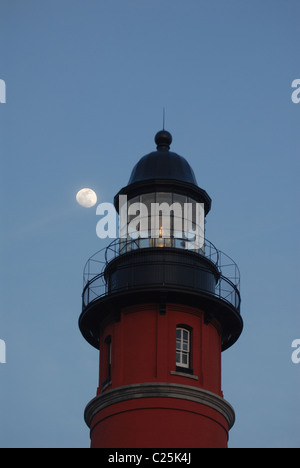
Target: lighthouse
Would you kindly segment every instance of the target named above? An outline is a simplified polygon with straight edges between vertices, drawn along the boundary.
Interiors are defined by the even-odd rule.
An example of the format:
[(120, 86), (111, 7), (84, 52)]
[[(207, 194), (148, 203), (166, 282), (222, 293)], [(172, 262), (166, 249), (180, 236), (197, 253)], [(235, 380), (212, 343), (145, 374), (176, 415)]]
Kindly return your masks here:
[(206, 239), (205, 227), (206, 217), (211, 208), (211, 198), (205, 190), (199, 187), (194, 172), (186, 159), (171, 150), (172, 136), (165, 129), (155, 135), (156, 149), (140, 159), (132, 170), (128, 184), (121, 189), (114, 198), (114, 205), (121, 218), (119, 237), (87, 261), (84, 271), (84, 287), (82, 297), (82, 312), (79, 319), (79, 328), (86, 341), (99, 351), (99, 383), (95, 397), (87, 404), (84, 417), (90, 430), (91, 448), (227, 448), (228, 434), (235, 421), (235, 411), (223, 396), (221, 380), (221, 353), (233, 345), (242, 333), (243, 323), (240, 313), (239, 270), (235, 262)]

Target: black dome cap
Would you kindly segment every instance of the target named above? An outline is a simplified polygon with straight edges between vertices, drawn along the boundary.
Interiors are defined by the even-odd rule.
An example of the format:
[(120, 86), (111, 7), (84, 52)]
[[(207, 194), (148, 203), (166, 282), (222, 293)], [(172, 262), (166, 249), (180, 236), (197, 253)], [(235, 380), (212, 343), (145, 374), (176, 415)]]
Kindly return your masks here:
[(181, 156), (176, 153), (169, 151), (170, 146), (172, 142), (172, 136), (167, 130), (162, 130), (157, 133), (155, 137), (155, 142), (157, 145), (157, 151), (152, 152), (142, 157), (133, 169), (128, 183), (131, 184), (152, 179), (170, 179), (189, 183), (197, 185), (196, 177), (191, 167), (184, 157)]

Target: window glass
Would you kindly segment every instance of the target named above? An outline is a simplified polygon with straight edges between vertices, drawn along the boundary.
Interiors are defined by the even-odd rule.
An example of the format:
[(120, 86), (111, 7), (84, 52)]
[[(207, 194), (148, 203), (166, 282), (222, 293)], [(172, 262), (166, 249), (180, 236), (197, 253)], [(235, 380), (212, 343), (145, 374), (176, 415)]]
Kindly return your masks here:
[(140, 199), (139, 201), (139, 196), (137, 196), (129, 200), (128, 201), (128, 207), (134, 203), (139, 203)]
[(157, 192), (156, 195), (156, 203), (162, 204), (160, 203), (168, 203), (170, 207), (172, 203), (172, 193), (168, 192)]
[(185, 205), (183, 204), (187, 202), (187, 197), (185, 195), (181, 195), (174, 193), (173, 196), (173, 203), (179, 203), (183, 206), (182, 207)]
[[(128, 202), (128, 207), (127, 226), (122, 226), (121, 238), (128, 239), (128, 242), (121, 241), (120, 248), (120, 252), (123, 253), (137, 248), (154, 247), (171, 247), (182, 248), (199, 252), (203, 245), (204, 239), (204, 215), (196, 209), (197, 203), (194, 199), (185, 195), (168, 192), (152, 192), (131, 198)], [(164, 204), (163, 211), (155, 209), (155, 204)], [(142, 209), (139, 209), (139, 204)]]
[(155, 193), (148, 193), (140, 196), (140, 202), (146, 205), (147, 207), (148, 213), (150, 216), (151, 212), (151, 203), (155, 203)]
[(155, 193), (147, 193), (149, 194), (144, 194), (140, 196), (140, 202), (144, 204), (146, 206), (147, 210), (147, 218), (148, 218), (143, 225), (145, 228), (145, 233), (141, 233), (141, 237), (145, 237), (143, 238), (149, 237), (150, 233), (151, 225), (151, 204), (156, 202), (155, 201)]
[(179, 326), (176, 330), (176, 365), (180, 367), (190, 368), (190, 331)]

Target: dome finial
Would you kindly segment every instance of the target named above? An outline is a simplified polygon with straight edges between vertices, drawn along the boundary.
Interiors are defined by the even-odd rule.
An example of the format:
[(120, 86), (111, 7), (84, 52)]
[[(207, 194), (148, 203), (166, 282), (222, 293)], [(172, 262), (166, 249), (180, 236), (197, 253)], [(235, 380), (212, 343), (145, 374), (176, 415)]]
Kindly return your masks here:
[(156, 134), (155, 138), (155, 142), (157, 145), (157, 150), (164, 151), (168, 151), (172, 142), (172, 135), (167, 131), (163, 129)]

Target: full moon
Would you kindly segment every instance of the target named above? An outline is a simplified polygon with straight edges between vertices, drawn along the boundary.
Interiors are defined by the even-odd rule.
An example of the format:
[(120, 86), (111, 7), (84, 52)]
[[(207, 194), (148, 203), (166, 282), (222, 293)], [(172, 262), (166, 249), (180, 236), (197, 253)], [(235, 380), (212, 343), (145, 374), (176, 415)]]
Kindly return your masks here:
[(89, 208), (93, 206), (97, 203), (97, 196), (95, 192), (91, 189), (89, 188), (84, 188), (80, 190), (79, 190), (77, 194), (76, 195), (76, 199), (79, 205), (80, 205), (86, 208)]

